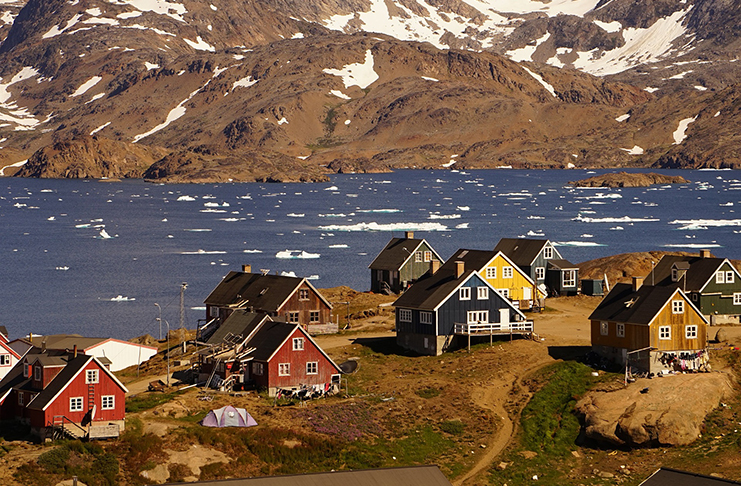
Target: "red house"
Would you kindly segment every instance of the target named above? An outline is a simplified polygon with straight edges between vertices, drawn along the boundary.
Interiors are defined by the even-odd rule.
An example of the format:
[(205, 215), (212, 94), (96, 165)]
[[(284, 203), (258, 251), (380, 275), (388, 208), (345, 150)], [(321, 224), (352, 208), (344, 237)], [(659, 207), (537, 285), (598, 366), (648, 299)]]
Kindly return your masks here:
[(16, 419), (29, 424), (33, 432), (44, 438), (64, 437), (91, 438), (117, 437), (124, 428), (126, 388), (97, 358), (74, 352), (33, 349), (0, 381), (0, 417), (4, 420)]
[(320, 348), (305, 329), (298, 324), (274, 321), (264, 314), (257, 314), (245, 311), (234, 311), (219, 331), (208, 341), (212, 346), (201, 353), (202, 379), (216, 375), (223, 379), (228, 379), (268, 390), (270, 396), (274, 396), (278, 390), (289, 390), (308, 389), (322, 393), (338, 390), (341, 371), (328, 355)]

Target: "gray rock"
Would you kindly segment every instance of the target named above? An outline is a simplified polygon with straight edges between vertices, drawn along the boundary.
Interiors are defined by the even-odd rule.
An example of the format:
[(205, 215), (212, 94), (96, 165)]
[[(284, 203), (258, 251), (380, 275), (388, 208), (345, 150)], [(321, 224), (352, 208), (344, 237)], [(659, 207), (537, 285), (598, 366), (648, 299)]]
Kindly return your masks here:
[(716, 333), (715, 340), (715, 342), (721, 343), (729, 341), (728, 340), (727, 332), (724, 328), (720, 328)]

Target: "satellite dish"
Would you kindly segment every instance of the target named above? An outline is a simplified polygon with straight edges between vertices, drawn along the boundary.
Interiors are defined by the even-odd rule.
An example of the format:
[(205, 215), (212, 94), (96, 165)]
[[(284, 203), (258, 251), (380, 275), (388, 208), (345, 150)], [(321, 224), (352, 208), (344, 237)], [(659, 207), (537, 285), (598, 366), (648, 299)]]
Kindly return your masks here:
[(343, 374), (352, 374), (356, 372), (359, 368), (359, 363), (355, 358), (350, 360), (346, 361), (339, 365), (339, 367)]

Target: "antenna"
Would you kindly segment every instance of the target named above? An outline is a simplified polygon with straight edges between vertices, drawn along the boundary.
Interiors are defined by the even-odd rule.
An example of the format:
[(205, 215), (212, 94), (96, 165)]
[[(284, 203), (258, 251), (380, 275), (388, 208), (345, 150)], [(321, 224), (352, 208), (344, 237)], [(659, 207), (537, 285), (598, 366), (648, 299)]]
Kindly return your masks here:
[(261, 274), (264, 276), (268, 275), (270, 271), (270, 269), (260, 269)]

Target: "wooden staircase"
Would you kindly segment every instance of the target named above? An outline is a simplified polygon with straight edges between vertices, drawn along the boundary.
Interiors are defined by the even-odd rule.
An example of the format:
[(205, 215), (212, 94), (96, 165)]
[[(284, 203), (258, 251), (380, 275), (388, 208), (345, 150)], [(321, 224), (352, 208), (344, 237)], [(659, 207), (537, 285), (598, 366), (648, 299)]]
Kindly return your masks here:
[(53, 417), (51, 422), (47, 423), (46, 432), (46, 439), (52, 440), (69, 439), (77, 439), (84, 440), (88, 439), (88, 431), (70, 419), (63, 415), (58, 415)]

